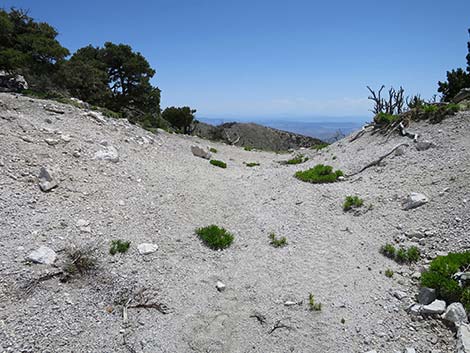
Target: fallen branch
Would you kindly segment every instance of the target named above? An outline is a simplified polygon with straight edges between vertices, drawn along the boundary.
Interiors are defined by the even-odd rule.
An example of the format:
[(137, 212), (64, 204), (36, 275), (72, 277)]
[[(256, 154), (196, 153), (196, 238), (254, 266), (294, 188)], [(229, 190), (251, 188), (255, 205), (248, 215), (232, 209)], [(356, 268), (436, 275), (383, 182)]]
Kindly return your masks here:
[(403, 143), (396, 146), (389, 152), (379, 158), (378, 159), (371, 162), (358, 171), (352, 174), (347, 175), (347, 177), (355, 176), (356, 175), (362, 172), (368, 168), (373, 167), (371, 166), (379, 165), (382, 161), (384, 159), (390, 155), (397, 149), (402, 146), (404, 146), (408, 147), (409, 145), (405, 143)]
[(23, 286), (21, 288), (22, 292), (23, 290), (23, 295), (26, 296), (30, 294), (40, 283), (59, 276), (63, 275), (63, 271), (61, 269), (60, 271), (49, 273), (38, 278), (32, 280), (27, 283)]
[(269, 330), (269, 334), (273, 333), (276, 330), (282, 328), (291, 329), (291, 327), (281, 323), (281, 320), (278, 320), (274, 325), (270, 331)]
[(373, 127), (373, 124), (370, 124), (363, 126), (361, 130), (354, 136), (351, 138), (349, 142), (352, 142), (356, 140), (366, 133), (368, 127)]

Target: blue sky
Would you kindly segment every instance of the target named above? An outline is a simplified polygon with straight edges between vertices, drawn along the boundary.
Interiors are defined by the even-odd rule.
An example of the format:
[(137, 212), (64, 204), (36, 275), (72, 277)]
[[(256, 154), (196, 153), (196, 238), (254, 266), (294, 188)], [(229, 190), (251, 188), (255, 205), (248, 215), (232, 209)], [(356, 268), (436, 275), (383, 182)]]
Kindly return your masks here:
[(61, 43), (72, 51), (89, 44), (97, 46), (107, 41), (130, 44), (136, 51), (140, 51), (157, 71), (153, 83), (162, 89), (162, 107), (188, 105), (198, 110), (198, 115), (215, 118), (287, 118), (304, 120), (327, 117), (369, 117), (366, 84), (376, 88), (383, 84), (404, 87), (408, 93), (420, 93), (427, 98), (436, 93), (438, 80), (443, 80), (447, 70), (465, 65), (467, 30), (470, 26), (470, 5), (467, 0), (440, 1), (418, 0), (396, 0), (392, 2), (364, 0), (322, 1), (292, 0), (288, 1), (266, 0), (257, 1), (191, 0), (124, 1), (120, 0), (71, 1), (63, 0), (0, 0), (1, 7), (27, 8), (35, 19), (48, 22), (59, 30)]

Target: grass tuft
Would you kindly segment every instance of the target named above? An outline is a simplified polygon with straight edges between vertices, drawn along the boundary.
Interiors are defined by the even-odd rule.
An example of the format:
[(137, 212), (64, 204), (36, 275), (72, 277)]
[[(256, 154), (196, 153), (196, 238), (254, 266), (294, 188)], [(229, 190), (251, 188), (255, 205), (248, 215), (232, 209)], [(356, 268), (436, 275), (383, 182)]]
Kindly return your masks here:
[(219, 227), (215, 225), (211, 225), (206, 227), (196, 229), (196, 233), (206, 246), (210, 248), (215, 250), (222, 249), (229, 247), (232, 243), (234, 239), (234, 236), (223, 228)]
[(130, 246), (131, 241), (124, 241), (119, 239), (117, 240), (112, 240), (109, 252), (111, 255), (115, 255), (117, 253), (123, 253), (127, 252)]
[(392, 278), (394, 274), (394, 271), (390, 269), (386, 269), (388, 270), (385, 270), (385, 276), (389, 278)]
[(287, 245), (287, 238), (285, 237), (277, 238), (274, 232), (269, 235), (270, 243), (273, 247), (279, 248), (277, 247), (283, 247)]
[(218, 153), (218, 150), (215, 148), (211, 147), (210, 149), (209, 147), (209, 151), (213, 153)]
[(344, 211), (348, 211), (354, 208), (357, 208), (362, 206), (364, 202), (363, 201), (362, 199), (357, 196), (347, 196), (343, 204), (343, 209)]
[(305, 162), (309, 160), (308, 156), (305, 156), (301, 154), (299, 154), (293, 157), (293, 158), (286, 161), (285, 164), (289, 165), (293, 165), (300, 164)]
[(249, 163), (245, 163), (247, 167), (251, 167), (260, 166), (260, 163), (255, 162), (251, 162)]
[(410, 263), (417, 262), (420, 258), (420, 252), (416, 246), (412, 246), (406, 250), (403, 246), (397, 249), (391, 244), (386, 243), (380, 250), (380, 253), (389, 258), (394, 260), (399, 263)]
[(322, 309), (322, 304), (320, 303), (316, 303), (314, 297), (313, 293), (310, 293), (309, 296), (309, 309), (312, 311), (321, 311)]
[(245, 146), (244, 149), (246, 151), (252, 151), (253, 149), (253, 147), (249, 146)]
[(210, 164), (211, 164), (218, 167), (223, 168), (225, 169), (227, 166), (228, 165), (224, 162), (219, 160), (213, 160), (215, 159), (211, 160), (210, 159)]

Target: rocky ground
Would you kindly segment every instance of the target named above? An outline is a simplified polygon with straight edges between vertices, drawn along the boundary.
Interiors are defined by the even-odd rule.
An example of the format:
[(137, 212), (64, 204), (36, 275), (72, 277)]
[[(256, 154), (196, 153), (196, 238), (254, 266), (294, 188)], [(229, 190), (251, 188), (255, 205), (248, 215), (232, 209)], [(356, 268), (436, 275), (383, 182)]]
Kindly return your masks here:
[[(435, 255), (469, 248), (470, 113), (460, 113), (440, 124), (416, 123), (409, 128), (435, 145), (419, 152), (413, 140), (396, 135), (386, 140), (383, 136), (366, 134), (353, 142), (348, 137), (321, 151), (301, 150), (311, 158), (304, 164), (288, 166), (277, 163), (291, 157), (213, 143), (194, 137), (160, 133), (153, 135), (122, 120), (114, 120), (67, 105), (0, 93), (0, 346), (4, 352), (363, 352), (402, 352), (407, 348), (422, 352), (443, 353), (456, 351), (455, 329), (438, 318), (409, 314), (406, 310), (416, 299), (420, 273)], [(324, 162), (351, 174), (401, 143), (409, 144), (380, 163), (338, 183), (316, 185), (294, 179), (294, 173)], [(65, 278), (61, 273), (70, 248), (95, 249), (97, 268), (90, 273)], [(226, 250), (216, 252), (204, 246), (194, 233), (195, 228), (212, 224), (222, 226), (234, 234), (235, 242)], [(378, 253), (381, 246), (387, 242), (418, 246), (424, 256), (416, 265), (400, 265)], [(228, 162), (227, 170), (212, 166), (207, 160), (191, 155), (191, 145), (210, 146), (219, 150), (213, 157)], [(342, 204), (346, 195), (358, 195), (365, 199), (367, 213), (343, 213)], [(417, 208), (404, 211), (401, 200), (414, 191), (426, 195), (429, 202)], [(128, 253), (110, 255), (110, 242), (117, 239), (131, 241)], [(280, 249), (270, 246), (268, 236), (271, 232), (287, 237), (288, 245)], [(42, 246), (54, 251), (40, 261), (54, 264), (33, 263), (31, 253)], [(322, 311), (309, 311), (308, 299), (311, 292), (322, 305)], [(144, 242), (159, 246), (157, 250), (143, 256), (137, 247)], [(261, 166), (249, 168), (243, 162), (258, 162)], [(395, 271), (392, 279), (384, 276), (387, 269)], [(41, 185), (46, 192), (39, 187), (38, 177), (43, 166)], [(220, 280), (226, 288), (215, 288)]]

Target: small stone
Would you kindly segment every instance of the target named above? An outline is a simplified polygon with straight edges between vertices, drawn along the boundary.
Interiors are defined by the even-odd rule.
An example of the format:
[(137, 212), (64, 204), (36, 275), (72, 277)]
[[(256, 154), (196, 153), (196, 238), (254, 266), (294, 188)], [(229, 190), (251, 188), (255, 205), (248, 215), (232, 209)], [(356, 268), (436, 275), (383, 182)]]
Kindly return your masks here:
[(192, 152), (194, 156), (200, 157), (206, 159), (210, 159), (212, 155), (211, 153), (198, 146), (194, 145), (192, 146), (191, 147), (191, 152)]
[(122, 200), (119, 200), (118, 203), (120, 206), (124, 206), (125, 204), (126, 203)]
[(63, 141), (66, 143), (70, 142), (72, 140), (70, 136), (71, 135), (61, 135), (62, 142)]
[(414, 348), (406, 347), (403, 353), (416, 353), (416, 350)]
[(445, 301), (441, 300), (434, 300), (431, 304), (425, 305), (422, 306), (421, 311), (424, 314), (443, 314), (446, 309), (446, 305)]
[(81, 155), (80, 151), (76, 150), (73, 152), (73, 156), (77, 158), (79, 158)]
[(436, 290), (431, 288), (423, 287), (422, 287), (419, 292), (418, 297), (418, 303), (425, 305), (432, 303), (437, 297), (436, 294)]
[(429, 141), (418, 141), (416, 144), (416, 149), (419, 151), (424, 151), (429, 149), (430, 148), (435, 147), (435, 144), (433, 142)]
[(416, 208), (425, 204), (429, 202), (428, 198), (423, 194), (413, 192), (409, 194), (402, 204), (402, 208), (405, 210), (408, 210)]
[(216, 286), (217, 290), (220, 292), (224, 291), (226, 287), (226, 285), (220, 281), (217, 281)]
[(345, 177), (344, 176), (340, 176), (336, 179), (339, 181), (344, 181), (345, 179)]
[(108, 161), (115, 163), (119, 162), (119, 155), (118, 151), (115, 147), (111, 146), (106, 146), (105, 148), (101, 150), (96, 152), (94, 155), (94, 159)]
[(32, 252), (28, 255), (27, 260), (34, 262), (34, 263), (52, 265), (55, 261), (57, 256), (55, 252), (51, 249), (45, 246), (42, 246), (36, 250)]
[(56, 139), (53, 139), (49, 138), (44, 140), (48, 145), (53, 146), (54, 146), (60, 143), (60, 141)]
[(453, 302), (455, 303), (450, 304), (443, 315), (442, 316), (443, 319), (452, 322), (457, 325), (463, 323), (468, 323), (468, 320), (466, 312), (462, 304), (458, 302)]
[(58, 183), (52, 179), (52, 177), (50, 173), (46, 168), (42, 167), (41, 166), (40, 172), (38, 177), (39, 181), (39, 185), (40, 189), (44, 192), (47, 192), (57, 187), (58, 187)]
[(140, 243), (137, 248), (139, 252), (141, 255), (145, 255), (150, 254), (158, 250), (158, 245), (150, 243)]
[(76, 223), (76, 227), (80, 228), (89, 226), (90, 224), (90, 222), (86, 220), (82, 219), (79, 219)]
[(397, 290), (395, 291), (393, 291), (392, 295), (399, 300), (401, 300), (407, 297), (408, 296), (405, 292)]
[(291, 301), (287, 301), (283, 304), (286, 306), (293, 306), (298, 304), (297, 302)]

